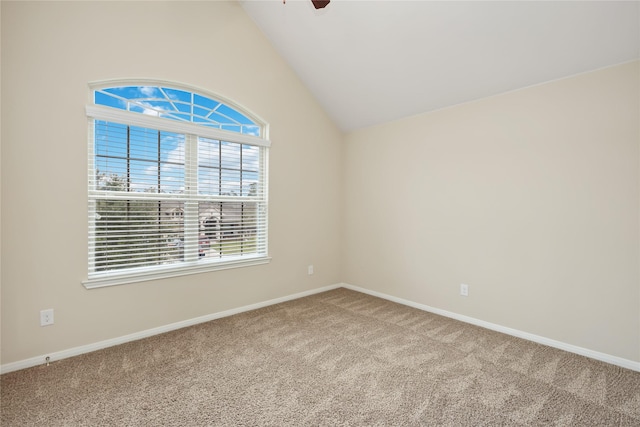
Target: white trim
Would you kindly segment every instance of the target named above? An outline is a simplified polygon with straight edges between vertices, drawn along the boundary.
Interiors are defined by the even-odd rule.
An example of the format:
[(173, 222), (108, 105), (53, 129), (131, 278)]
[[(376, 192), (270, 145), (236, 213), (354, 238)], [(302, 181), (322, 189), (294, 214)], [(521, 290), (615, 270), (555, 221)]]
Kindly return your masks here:
[(271, 258), (267, 256), (259, 256), (251, 257), (245, 256), (245, 257), (216, 262), (201, 262), (200, 260), (187, 263), (182, 263), (187, 265), (178, 266), (171, 264), (164, 268), (162, 266), (142, 267), (138, 269), (127, 269), (126, 272), (121, 274), (110, 272), (103, 274), (94, 274), (81, 283), (88, 289), (127, 284), (145, 281), (154, 280), (227, 269), (245, 267), (270, 263)]
[(147, 128), (184, 134), (193, 134), (202, 137), (229, 142), (243, 143), (249, 145), (269, 147), (271, 141), (260, 137), (212, 128), (205, 126), (184, 121), (179, 121), (127, 111), (99, 105), (86, 105), (86, 114), (89, 118)]
[(495, 331), (569, 352), (628, 369), (640, 372), (640, 362), (637, 362), (569, 344), (533, 334), (495, 324), (463, 315), (439, 309), (422, 304), (352, 285), (343, 283), (342, 287), (384, 299), (432, 313)]
[(341, 283), (327, 286), (265, 301), (194, 318), (158, 327), (123, 336), (94, 343), (39, 356), (11, 363), (0, 365), (0, 374), (11, 372), (36, 366), (46, 363), (46, 357), (49, 357), (49, 361), (51, 362), (91, 352), (160, 334), (233, 315), (273, 305), (292, 300), (335, 289), (343, 286)]

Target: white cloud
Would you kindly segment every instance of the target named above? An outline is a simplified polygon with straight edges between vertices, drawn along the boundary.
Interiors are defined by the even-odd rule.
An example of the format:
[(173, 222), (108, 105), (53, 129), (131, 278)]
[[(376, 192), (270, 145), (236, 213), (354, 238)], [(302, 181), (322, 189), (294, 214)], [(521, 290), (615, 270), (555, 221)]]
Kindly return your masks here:
[(155, 87), (147, 86), (140, 86), (139, 89), (142, 94), (148, 97), (150, 97), (154, 95), (156, 91), (156, 89)]

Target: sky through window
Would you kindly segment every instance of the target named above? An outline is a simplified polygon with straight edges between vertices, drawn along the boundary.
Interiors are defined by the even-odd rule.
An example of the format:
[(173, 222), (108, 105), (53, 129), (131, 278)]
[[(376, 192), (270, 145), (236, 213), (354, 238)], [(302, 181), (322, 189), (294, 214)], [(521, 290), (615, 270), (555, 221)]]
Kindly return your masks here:
[(260, 126), (237, 110), (221, 102), (195, 93), (182, 90), (156, 86), (126, 86), (95, 90), (94, 101), (95, 105), (102, 105), (123, 110), (179, 121), (189, 122), (212, 128), (230, 131), (255, 136), (260, 136)]
[[(183, 193), (185, 188), (185, 135), (105, 121), (95, 121), (95, 164), (98, 189), (173, 194)], [(245, 115), (221, 102), (193, 92), (157, 86), (120, 86), (94, 90), (94, 104), (172, 120), (189, 122), (203, 126), (260, 137), (261, 127)], [(259, 181), (259, 168), (260, 151), (257, 146), (198, 137), (198, 194), (252, 196)]]

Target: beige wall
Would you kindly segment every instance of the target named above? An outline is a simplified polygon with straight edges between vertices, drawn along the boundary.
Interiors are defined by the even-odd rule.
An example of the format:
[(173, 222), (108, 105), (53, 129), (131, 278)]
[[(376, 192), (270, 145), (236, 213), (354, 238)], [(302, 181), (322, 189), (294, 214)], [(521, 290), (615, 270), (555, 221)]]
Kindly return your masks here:
[[(236, 2), (43, 2), (1, 2), (2, 7), (2, 278), (2, 364), (92, 343), (196, 317), (325, 286), (339, 282), (341, 202), (341, 134)], [(270, 154), (270, 264), (266, 265), (86, 291), (80, 282), (87, 276), (87, 121), (84, 110), (88, 97), (88, 81), (137, 77), (165, 79), (204, 88), (239, 102), (270, 123), (272, 146)], [(55, 308), (55, 325), (39, 327), (39, 310)], [(307, 264), (315, 264), (315, 275), (307, 276)]]
[[(640, 361), (639, 189), (639, 63), (634, 62), (358, 131), (347, 136), (345, 166), (344, 281), (386, 294), (634, 361)], [(470, 296), (459, 297), (459, 283), (469, 284)]]

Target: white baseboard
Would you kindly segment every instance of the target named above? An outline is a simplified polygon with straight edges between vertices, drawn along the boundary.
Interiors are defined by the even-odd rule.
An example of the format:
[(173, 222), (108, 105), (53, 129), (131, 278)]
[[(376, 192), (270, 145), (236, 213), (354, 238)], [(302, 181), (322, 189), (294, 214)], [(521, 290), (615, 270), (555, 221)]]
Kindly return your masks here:
[(6, 373), (32, 367), (46, 363), (46, 356), (52, 362), (156, 335), (190, 326), (292, 300), (342, 287), (443, 316), (499, 332), (601, 361), (628, 369), (640, 372), (640, 362), (633, 361), (580, 347), (521, 331), (440, 309), (356, 286), (345, 283), (340, 283), (328, 286), (294, 294), (241, 307), (186, 320), (111, 339), (35, 357), (11, 363), (0, 365), (0, 374)]
[(186, 320), (166, 325), (119, 337), (60, 351), (6, 364), (0, 366), (0, 374), (6, 373), (32, 367), (46, 363), (46, 357), (51, 362), (91, 352), (113, 346), (149, 337), (171, 331), (221, 318), (300, 298), (322, 292), (338, 288), (344, 286), (341, 284), (335, 284), (266, 301)]
[(544, 337), (525, 332), (488, 322), (421, 304), (363, 288), (344, 283), (341, 283), (342, 287), (374, 296), (394, 302), (471, 324), (541, 344), (587, 357), (624, 368), (640, 372), (640, 362), (637, 362), (569, 344)]

